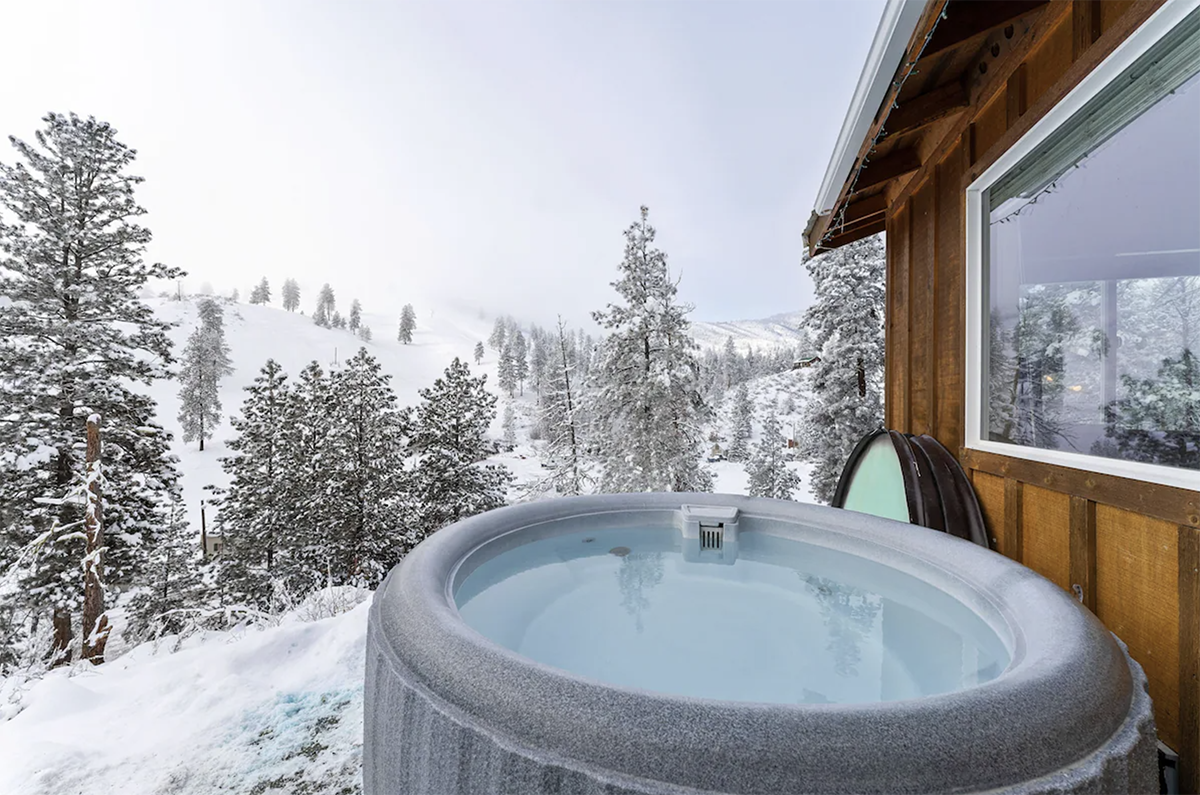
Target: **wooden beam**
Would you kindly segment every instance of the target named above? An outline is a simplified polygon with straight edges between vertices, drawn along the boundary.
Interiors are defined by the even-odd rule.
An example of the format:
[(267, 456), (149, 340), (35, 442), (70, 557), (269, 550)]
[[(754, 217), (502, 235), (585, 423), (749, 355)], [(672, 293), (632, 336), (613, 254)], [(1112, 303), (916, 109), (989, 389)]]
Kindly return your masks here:
[(1012, 127), (1026, 111), (1028, 106), (1027, 99), (1027, 73), (1026, 64), (1022, 63), (1008, 79), (1006, 89), (1006, 127)]
[(885, 127), (888, 136), (894, 136), (920, 129), (951, 114), (959, 112), (969, 106), (969, 95), (961, 82), (956, 81), (905, 101), (888, 116)]
[(881, 216), (869, 222), (848, 227), (843, 231), (833, 235), (817, 248), (817, 252), (837, 248), (886, 230), (886, 216)]
[(1101, 15), (1100, 0), (1073, 0), (1072, 7), (1072, 61), (1077, 61), (1083, 53), (1097, 41), (1101, 34)]
[(895, 151), (873, 160), (869, 160), (862, 170), (855, 188), (856, 192), (880, 185), (893, 179), (918, 170), (922, 164), (921, 160), (915, 149), (905, 149)]
[(1007, 24), (1047, 4), (1048, 0), (989, 0), (985, 2), (978, 0), (958, 0), (947, 7), (946, 18), (936, 29), (922, 53), (922, 59), (956, 48), (999, 27)]
[(1003, 544), (1004, 554), (1008, 557), (1019, 562), (1024, 561), (1023, 546), (1023, 485), (1021, 481), (1011, 478), (1004, 478), (1004, 525), (1003, 529), (1004, 539)]
[(880, 193), (854, 202), (847, 205), (844, 220), (847, 224), (861, 220), (887, 211), (888, 205), (885, 194)]
[(1180, 525), (1178, 540), (1179, 675), (1180, 748), (1175, 749), (1179, 754), (1179, 792), (1200, 792), (1200, 623), (1196, 620), (1200, 609), (1200, 533), (1194, 528)]
[(988, 474), (1015, 479), (1046, 489), (1086, 497), (1092, 501), (1193, 528), (1200, 527), (1200, 492), (1094, 472), (1048, 464), (971, 449), (965, 447), (959, 456), (964, 468), (980, 470)]
[(1080, 590), (1077, 594), (1083, 604), (1094, 613), (1096, 609), (1096, 508), (1095, 503), (1083, 497), (1071, 496), (1069, 512), (1069, 576), (1072, 587), (1078, 586)]

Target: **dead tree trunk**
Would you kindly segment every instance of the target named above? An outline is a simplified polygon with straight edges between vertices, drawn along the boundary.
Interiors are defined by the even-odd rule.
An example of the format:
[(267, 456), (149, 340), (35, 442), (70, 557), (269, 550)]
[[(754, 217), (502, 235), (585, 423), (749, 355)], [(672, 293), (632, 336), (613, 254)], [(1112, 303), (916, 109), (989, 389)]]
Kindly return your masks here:
[(104, 662), (104, 651), (110, 627), (104, 610), (103, 553), (104, 549), (101, 483), (101, 445), (99, 431), (100, 416), (93, 414), (88, 418), (87, 427), (86, 467), (87, 498), (85, 520), (87, 542), (84, 570), (83, 641), (82, 656), (96, 664)]
[(71, 610), (56, 607), (53, 612), (52, 620), (53, 636), (50, 667), (57, 667), (71, 662), (73, 634)]

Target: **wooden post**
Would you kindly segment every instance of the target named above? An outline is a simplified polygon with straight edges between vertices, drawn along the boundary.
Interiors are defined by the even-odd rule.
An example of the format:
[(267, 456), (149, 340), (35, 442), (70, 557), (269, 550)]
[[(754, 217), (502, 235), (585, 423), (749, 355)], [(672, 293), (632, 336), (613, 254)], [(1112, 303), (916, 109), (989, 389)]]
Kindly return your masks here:
[(110, 629), (104, 609), (103, 568), (103, 540), (101, 477), (101, 445), (99, 429), (100, 415), (92, 414), (87, 421), (86, 469), (87, 498), (85, 520), (87, 543), (84, 570), (83, 643), (82, 656), (96, 664), (104, 662), (104, 650)]
[(200, 500), (200, 507), (202, 531), (201, 537), (202, 557), (206, 559), (208, 558), (208, 546), (205, 513), (205, 505), (204, 500)]

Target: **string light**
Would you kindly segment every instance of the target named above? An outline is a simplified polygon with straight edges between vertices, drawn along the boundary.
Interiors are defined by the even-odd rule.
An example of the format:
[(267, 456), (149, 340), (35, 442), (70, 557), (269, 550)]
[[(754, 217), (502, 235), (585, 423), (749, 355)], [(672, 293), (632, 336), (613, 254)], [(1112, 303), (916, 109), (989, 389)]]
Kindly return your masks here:
[(864, 168), (870, 161), (869, 155), (876, 151), (876, 146), (886, 134), (886, 123), (892, 112), (900, 107), (897, 101), (900, 91), (910, 77), (918, 73), (916, 66), (941, 22), (947, 19), (947, 8), (950, 0), (946, 0), (934, 24), (927, 33), (915, 57), (906, 63), (907, 71), (901, 79), (892, 81), (892, 86), (895, 91), (892, 102), (883, 120), (871, 141), (868, 151), (853, 174), (849, 189), (846, 194), (847, 200), (843, 202), (837, 217), (829, 226), (819, 242), (818, 247), (835, 234), (844, 230), (846, 222), (845, 217), (850, 197), (855, 193), (855, 189)]

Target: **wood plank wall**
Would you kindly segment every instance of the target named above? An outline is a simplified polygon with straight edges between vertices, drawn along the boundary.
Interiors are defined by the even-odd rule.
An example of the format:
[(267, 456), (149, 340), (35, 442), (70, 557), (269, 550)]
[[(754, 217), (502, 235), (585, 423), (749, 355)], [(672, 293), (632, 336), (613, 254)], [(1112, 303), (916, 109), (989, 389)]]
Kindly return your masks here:
[(989, 82), (972, 87), (972, 105), (893, 204), (888, 214), (887, 425), (911, 433), (929, 433), (958, 455), (972, 479), (996, 550), (1025, 564), (1074, 594), (1126, 643), (1148, 675), (1161, 740), (1179, 753), (1183, 792), (1200, 792), (1200, 558), (1200, 493), (963, 449), (965, 382), (965, 188), (1153, 12), (1162, 1), (1094, 0), (1054, 0), (1029, 31), (989, 67)]

